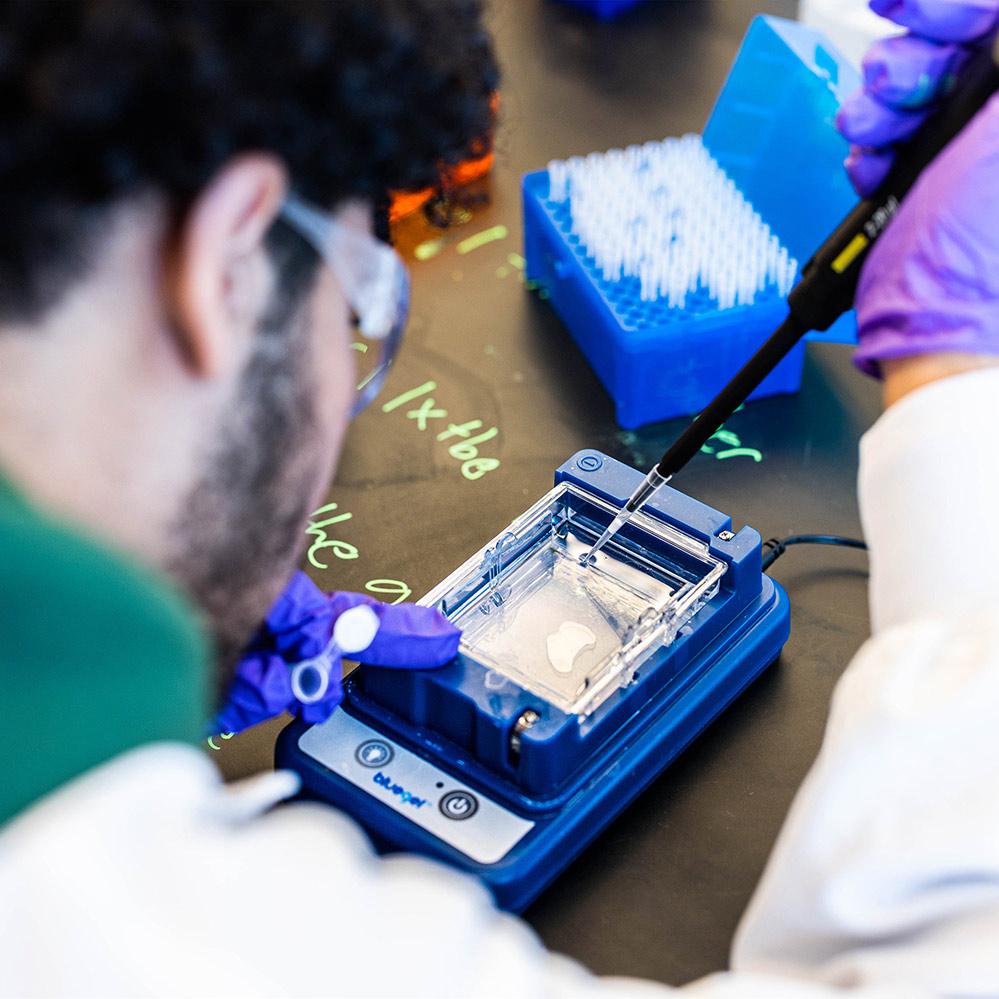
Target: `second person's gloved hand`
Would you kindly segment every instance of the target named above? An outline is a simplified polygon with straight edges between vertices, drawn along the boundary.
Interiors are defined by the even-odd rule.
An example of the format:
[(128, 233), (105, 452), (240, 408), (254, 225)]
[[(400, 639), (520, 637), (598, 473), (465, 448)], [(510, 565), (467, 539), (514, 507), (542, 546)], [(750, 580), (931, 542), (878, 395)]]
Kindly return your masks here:
[(436, 668), (449, 662), (456, 655), (461, 634), (438, 610), (413, 604), (387, 605), (359, 593), (324, 594), (304, 573), (297, 572), (275, 603), (256, 637), (239, 663), (223, 709), (216, 718), (215, 731), (234, 733), (289, 710), (311, 724), (328, 719), (342, 698), (341, 656), (345, 655), (368, 664), (408, 669)]
[[(856, 295), (859, 346), (855, 360), (865, 373), (880, 374), (883, 361), (922, 354), (950, 353), (999, 355), (999, 97), (995, 97), (925, 170), (871, 250), (864, 265)], [(873, 147), (906, 136), (920, 124), (942, 78), (965, 58), (968, 46), (953, 45), (953, 40), (976, 38), (993, 30), (999, 15), (999, 0), (874, 0), (870, 6), (910, 27), (912, 34), (876, 43), (865, 61), (866, 91), (843, 106), (839, 122), (847, 137)], [(856, 150), (847, 165), (862, 194), (877, 185), (891, 158), (891, 146), (877, 151)], [(905, 103), (925, 110), (905, 110)]]
[(999, 0), (870, 0), (871, 9), (908, 29), (908, 33), (879, 41), (867, 52), (863, 64), (863, 88), (842, 105), (836, 124), (853, 146), (845, 166), (859, 194), (870, 195), (887, 173), (893, 160), (895, 144), (911, 137), (932, 110), (935, 99), (948, 88), (971, 53), (991, 40), (999, 24)]

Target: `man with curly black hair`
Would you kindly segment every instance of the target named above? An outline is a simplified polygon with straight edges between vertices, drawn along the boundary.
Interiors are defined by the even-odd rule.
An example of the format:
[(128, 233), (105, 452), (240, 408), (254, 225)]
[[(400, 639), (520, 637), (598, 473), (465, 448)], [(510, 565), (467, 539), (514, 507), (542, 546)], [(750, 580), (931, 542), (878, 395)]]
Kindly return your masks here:
[[(0, 4), (0, 706), (0, 994), (421, 994), (503, 988), (511, 951), (544, 965), (543, 953), (518, 923), (497, 917), (472, 882), (416, 861), (376, 863), (356, 828), (331, 810), (296, 806), (261, 818), (269, 803), (289, 792), (287, 776), (269, 775), (241, 795), (225, 789), (197, 742), (217, 691), (216, 660), (228, 669), (298, 562), (306, 515), (324, 496), (350, 415), (372, 395), (398, 340), (407, 291), (401, 262), (372, 232), (373, 208), (389, 191), (433, 184), (442, 167), (481, 152), (498, 75), (477, 0), (176, 0), (11, 0)], [(351, 350), (351, 312), (359, 319), (362, 352)]]

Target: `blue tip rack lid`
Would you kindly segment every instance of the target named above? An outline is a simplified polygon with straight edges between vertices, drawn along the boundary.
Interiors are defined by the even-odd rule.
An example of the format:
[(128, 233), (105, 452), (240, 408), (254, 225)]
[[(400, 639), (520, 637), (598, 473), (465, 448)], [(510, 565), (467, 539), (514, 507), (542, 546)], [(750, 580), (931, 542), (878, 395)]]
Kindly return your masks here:
[[(835, 115), (842, 101), (861, 84), (859, 73), (819, 32), (796, 22), (772, 16), (758, 16), (753, 20), (704, 129), (703, 137), (706, 147), (802, 266), (858, 200), (842, 166), (849, 145), (835, 128)], [(852, 311), (823, 334), (811, 334), (810, 339), (844, 342), (855, 341), (855, 321)]]

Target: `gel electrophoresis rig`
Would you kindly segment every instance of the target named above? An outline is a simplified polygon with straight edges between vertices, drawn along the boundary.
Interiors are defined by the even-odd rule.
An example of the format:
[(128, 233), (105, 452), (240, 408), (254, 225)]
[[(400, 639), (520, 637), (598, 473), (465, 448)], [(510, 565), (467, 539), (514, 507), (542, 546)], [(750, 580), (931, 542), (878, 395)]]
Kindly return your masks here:
[(583, 451), (557, 469), (554, 488), (423, 598), (464, 630), (455, 661), (437, 670), (407, 671), (365, 666), (348, 678), (344, 704), (327, 722), (311, 727), (295, 721), (278, 738), (277, 764), (300, 772), (306, 796), (334, 803), (359, 821), (380, 849), (423, 853), (479, 875), (505, 909), (521, 910), (779, 654), (789, 632), (789, 604), (781, 587), (761, 572), (761, 538), (751, 527), (733, 533), (730, 518), (666, 486), (601, 551), (592, 565), (580, 561), (642, 478), (642, 474), (595, 451)]

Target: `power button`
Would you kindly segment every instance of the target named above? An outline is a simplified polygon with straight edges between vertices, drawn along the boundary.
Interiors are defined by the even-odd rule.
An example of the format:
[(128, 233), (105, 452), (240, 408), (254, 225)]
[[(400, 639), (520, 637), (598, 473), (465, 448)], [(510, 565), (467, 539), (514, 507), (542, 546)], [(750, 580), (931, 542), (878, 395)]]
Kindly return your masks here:
[(450, 819), (458, 821), (468, 819), (478, 811), (479, 806), (477, 798), (469, 792), (459, 790), (447, 793), (440, 799), (439, 809), (444, 816)]

